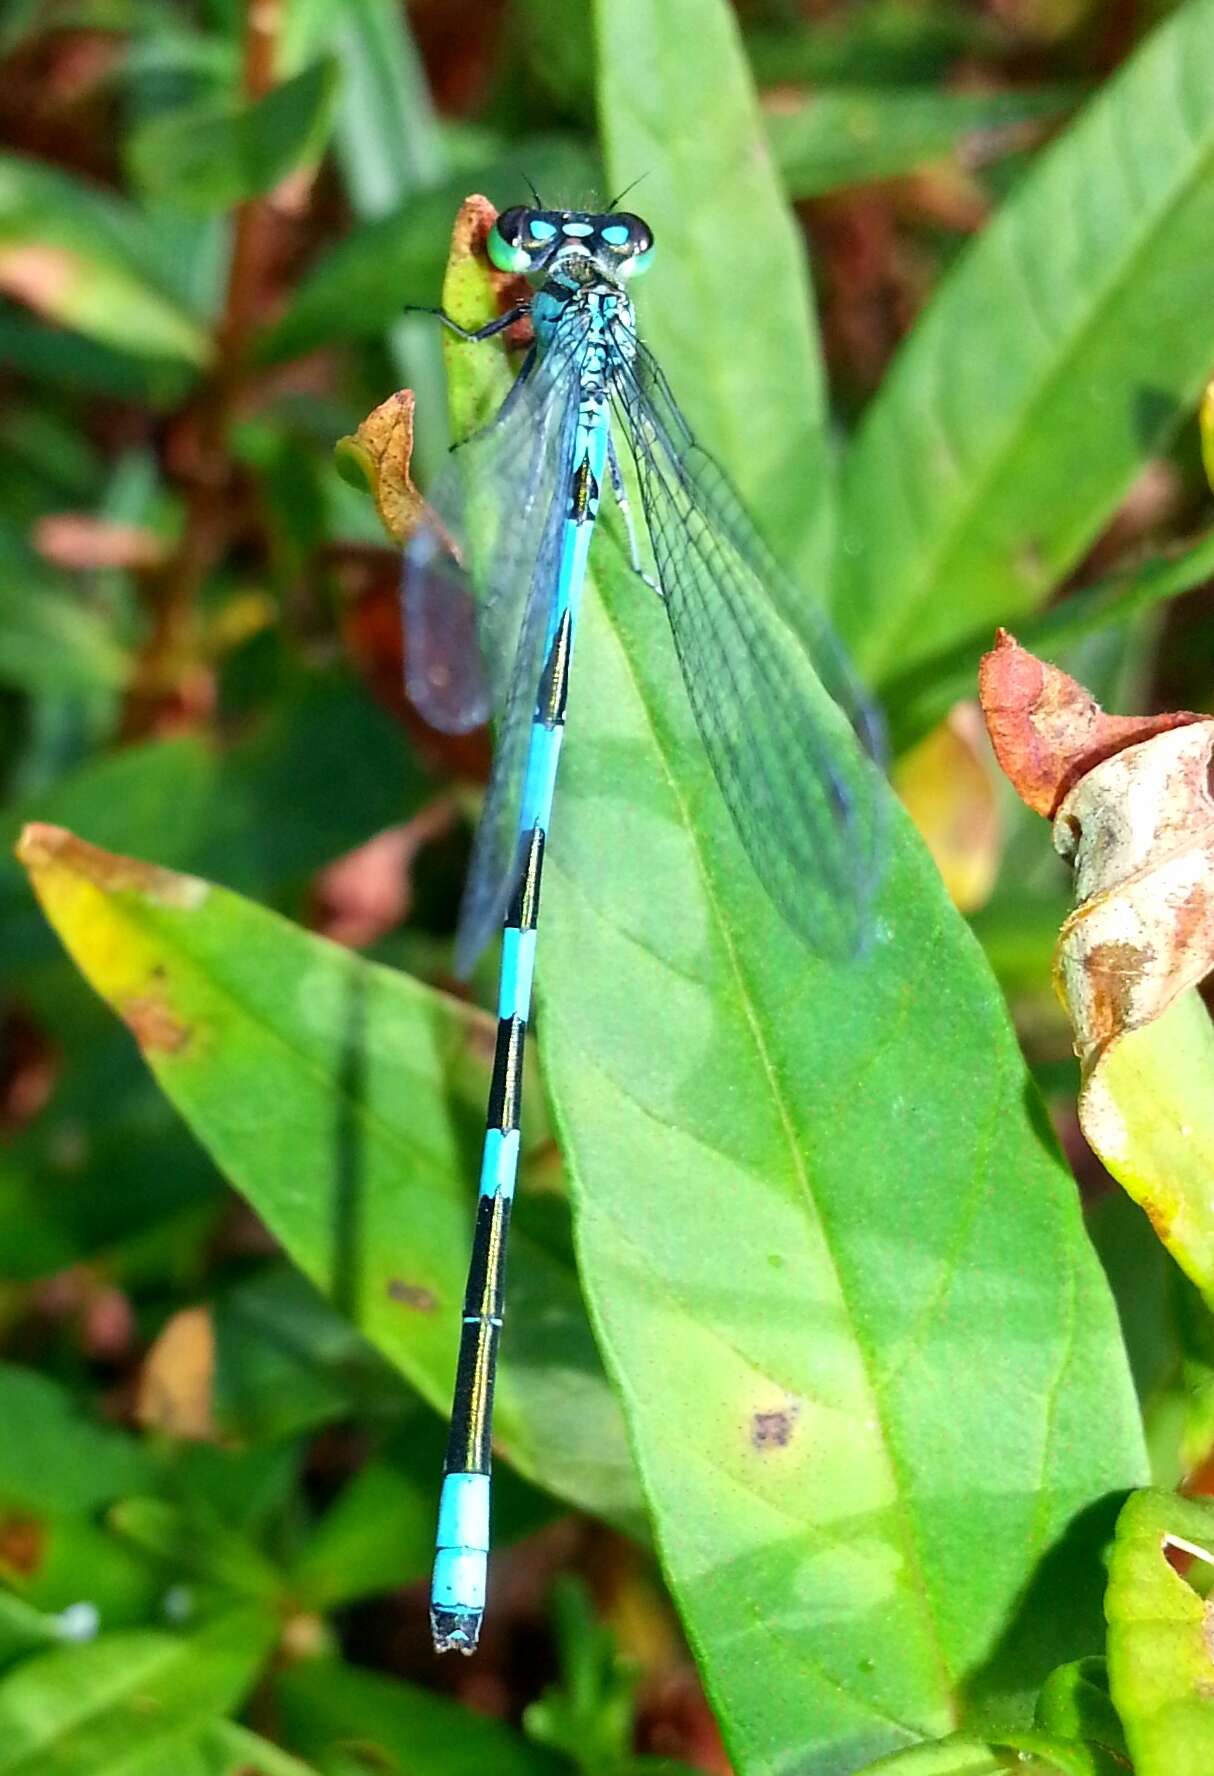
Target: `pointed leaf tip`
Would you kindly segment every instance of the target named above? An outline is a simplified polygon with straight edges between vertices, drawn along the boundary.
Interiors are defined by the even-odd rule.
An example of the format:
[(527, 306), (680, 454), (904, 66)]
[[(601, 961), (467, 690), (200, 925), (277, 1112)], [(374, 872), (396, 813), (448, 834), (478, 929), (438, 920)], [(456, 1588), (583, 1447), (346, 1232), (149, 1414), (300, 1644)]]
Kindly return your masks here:
[(106, 851), (62, 828), (48, 823), (35, 822), (25, 825), (14, 851), (40, 896), (48, 877), (58, 869), (73, 874), (108, 893), (132, 892), (142, 894), (162, 905), (189, 910), (200, 904), (207, 894), (207, 884), (200, 879)]
[(1098, 763), (1155, 734), (1209, 718), (1183, 710), (1150, 717), (1108, 716), (1088, 691), (1068, 674), (1024, 649), (1006, 629), (998, 628), (994, 647), (982, 658), (979, 668), (979, 700), (998, 762), (1022, 800), (1037, 813), (1052, 819), (1069, 790)]

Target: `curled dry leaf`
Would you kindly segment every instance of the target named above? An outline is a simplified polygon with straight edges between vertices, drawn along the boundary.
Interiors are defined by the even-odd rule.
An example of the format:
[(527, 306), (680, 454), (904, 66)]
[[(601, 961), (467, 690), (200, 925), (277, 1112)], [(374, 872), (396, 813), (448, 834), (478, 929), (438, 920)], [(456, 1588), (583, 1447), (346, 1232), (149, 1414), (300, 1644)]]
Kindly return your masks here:
[(1098, 763), (1157, 733), (1208, 719), (1191, 712), (1176, 712), (1150, 717), (1119, 717), (1106, 714), (1088, 691), (1065, 673), (1023, 649), (1007, 631), (999, 629), (994, 649), (982, 659), (979, 671), (979, 693), (982, 710), (999, 763), (1019, 795), (1034, 811), (1052, 819), (1069, 788)]
[(413, 484), (410, 475), (413, 444), (415, 399), (412, 390), (402, 390), (389, 397), (362, 421), (354, 434), (341, 438), (335, 448), (338, 466), (344, 477), (356, 485), (365, 485), (372, 495), (385, 530), (396, 542), (403, 544), (424, 510), (424, 500)]
[[(352, 434), (341, 439), (335, 447), (338, 466), (345, 478), (370, 490), (388, 535), (402, 544), (418, 522), (425, 502), (411, 480), (415, 401), (413, 390), (400, 390), (374, 409)], [(465, 297), (475, 305), (477, 291), (487, 275), (498, 309), (502, 313), (531, 294), (526, 279), (497, 271), (487, 260), (484, 240), (498, 212), (486, 197), (474, 195), (464, 200), (453, 228), (452, 247), (443, 299), (449, 312), (458, 315), (465, 306)], [(532, 336), (530, 321), (525, 318), (507, 329), (506, 340), (513, 347), (529, 346)]]
[(1083, 1073), (1078, 1115), (1089, 1143), (1150, 1216), (1164, 1243), (1208, 1294), (1214, 1291), (1214, 1109), (1211, 1105), (1214, 1037), (1195, 988), (1214, 966), (1214, 720), (1189, 711), (1136, 719), (1106, 715), (1083, 687), (1000, 632), (996, 647), (982, 662), (979, 679), (982, 706), (1000, 764), (1024, 801), (1053, 820), (1055, 848), (1073, 867), (1077, 905), (1062, 927), (1055, 956), (1055, 983), (1071, 1017)]

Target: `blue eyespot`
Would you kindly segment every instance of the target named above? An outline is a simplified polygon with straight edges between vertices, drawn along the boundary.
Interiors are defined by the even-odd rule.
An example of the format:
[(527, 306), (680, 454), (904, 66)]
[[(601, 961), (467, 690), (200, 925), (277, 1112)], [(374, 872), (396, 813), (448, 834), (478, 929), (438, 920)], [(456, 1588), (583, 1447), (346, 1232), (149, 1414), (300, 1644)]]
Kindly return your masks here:
[(555, 225), (549, 221), (542, 218), (533, 218), (528, 226), (531, 237), (544, 243), (551, 240), (557, 232)]
[(630, 229), (625, 225), (613, 224), (601, 229), (602, 239), (607, 243), (614, 246), (623, 246), (627, 244), (630, 238)]

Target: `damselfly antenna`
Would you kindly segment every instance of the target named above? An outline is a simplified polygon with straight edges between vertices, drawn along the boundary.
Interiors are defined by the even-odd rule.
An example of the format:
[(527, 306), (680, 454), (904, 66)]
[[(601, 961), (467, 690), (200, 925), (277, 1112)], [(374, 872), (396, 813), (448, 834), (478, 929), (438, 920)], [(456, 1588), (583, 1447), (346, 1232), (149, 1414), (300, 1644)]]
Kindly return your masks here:
[(536, 187), (530, 177), (525, 173), (521, 173), (520, 175), (527, 186), (534, 200), (536, 209), (542, 209), (545, 207)]
[(614, 197), (610, 201), (606, 207), (608, 212), (615, 211), (621, 200), (637, 187), (649, 174), (648, 170), (636, 178)]

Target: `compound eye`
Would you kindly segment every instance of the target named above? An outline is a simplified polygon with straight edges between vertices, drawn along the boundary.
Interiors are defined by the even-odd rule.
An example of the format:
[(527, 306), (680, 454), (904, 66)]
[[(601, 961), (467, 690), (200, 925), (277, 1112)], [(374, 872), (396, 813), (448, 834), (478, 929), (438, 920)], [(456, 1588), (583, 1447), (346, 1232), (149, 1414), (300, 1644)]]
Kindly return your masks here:
[(488, 256), (495, 267), (503, 272), (518, 273), (528, 271), (532, 262), (532, 256), (522, 244), (529, 230), (530, 211), (524, 206), (515, 206), (500, 214), (488, 232), (487, 243)]
[(643, 274), (651, 265), (654, 249), (653, 233), (646, 222), (638, 216), (628, 213), (622, 213), (614, 219), (613, 232), (620, 231), (622, 253), (626, 255), (620, 266), (620, 276), (635, 277)]

